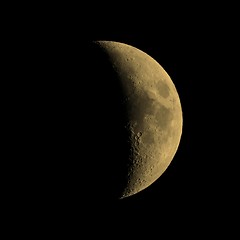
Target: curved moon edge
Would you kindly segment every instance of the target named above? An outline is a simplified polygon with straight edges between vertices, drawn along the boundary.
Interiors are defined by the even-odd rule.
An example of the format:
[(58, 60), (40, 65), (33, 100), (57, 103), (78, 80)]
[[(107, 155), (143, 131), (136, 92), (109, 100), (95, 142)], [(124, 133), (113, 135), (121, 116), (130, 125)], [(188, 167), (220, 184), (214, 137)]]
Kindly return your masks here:
[(147, 188), (161, 176), (166, 170), (175, 156), (181, 139), (183, 122), (182, 115), (182, 110), (179, 96), (175, 86), (170, 77), (160, 64), (150, 56), (144, 52), (132, 46), (122, 43), (110, 41), (95, 41), (108, 55), (117, 74), (125, 94), (122, 104), (127, 108), (129, 119), (125, 126), (128, 130), (130, 134), (128, 140), (131, 144), (130, 154), (128, 162), (127, 183), (120, 197), (122, 199), (135, 194)]

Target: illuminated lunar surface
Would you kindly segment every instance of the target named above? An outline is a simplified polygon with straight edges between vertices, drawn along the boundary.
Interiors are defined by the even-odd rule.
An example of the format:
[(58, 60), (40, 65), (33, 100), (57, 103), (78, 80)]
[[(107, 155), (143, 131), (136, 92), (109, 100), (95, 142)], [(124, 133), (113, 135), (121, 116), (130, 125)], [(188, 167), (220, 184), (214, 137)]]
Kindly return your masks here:
[(120, 198), (128, 197), (139, 192), (146, 188), (159, 178), (167, 168), (171, 162), (176, 152), (179, 145), (182, 132), (182, 124), (183, 124), (181, 103), (176, 88), (170, 77), (160, 64), (150, 56), (144, 52), (132, 46), (123, 43), (110, 41), (96, 41), (95, 43), (107, 54), (118, 77), (123, 93), (122, 105), (126, 108), (127, 114), (127, 120), (124, 127), (128, 130), (129, 154), (127, 164), (127, 180)]

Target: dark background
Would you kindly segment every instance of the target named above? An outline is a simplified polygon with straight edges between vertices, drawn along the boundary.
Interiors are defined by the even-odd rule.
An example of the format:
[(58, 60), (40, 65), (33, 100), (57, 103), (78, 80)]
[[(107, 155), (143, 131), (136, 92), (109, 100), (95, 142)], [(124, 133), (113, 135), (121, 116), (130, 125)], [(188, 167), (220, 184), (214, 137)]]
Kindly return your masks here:
[[(127, 18), (125, 9), (120, 15), (115, 16), (115, 11), (100, 12), (96, 14), (88, 11), (87, 17), (83, 17), (82, 13), (60, 12), (51, 10), (48, 14), (34, 16), (35, 12), (14, 20), (8, 36), (10, 45), (8, 57), (16, 67), (9, 70), (9, 78), (16, 80), (10, 81), (12, 98), (8, 98), (12, 103), (10, 122), (11, 128), (10, 140), (17, 147), (9, 151), (10, 157), (18, 160), (11, 162), (11, 172), (18, 180), (13, 182), (11, 204), (18, 223), (25, 217), (27, 223), (33, 219), (50, 227), (64, 226), (75, 230), (79, 229), (90, 234), (95, 231), (104, 236), (112, 230), (117, 234), (124, 233), (130, 229), (132, 233), (146, 230), (155, 234), (159, 232), (190, 234), (189, 229), (196, 235), (206, 234), (209, 230), (213, 232), (225, 229), (230, 216), (236, 214), (237, 175), (233, 166), (237, 160), (234, 150), (237, 142), (230, 137), (231, 127), (237, 125), (238, 121), (234, 113), (238, 108), (231, 109), (232, 103), (237, 101), (234, 92), (236, 77), (231, 77), (231, 70), (235, 68), (229, 55), (234, 54), (236, 49), (231, 46), (235, 40), (235, 30), (231, 31), (233, 20), (226, 23), (220, 12), (207, 8), (189, 11), (179, 11), (176, 16), (170, 9), (164, 7), (146, 17), (147, 10), (135, 15), (131, 9)], [(95, 111), (93, 97), (88, 94), (90, 83), (84, 85), (78, 84), (78, 80), (83, 81), (87, 72), (83, 63), (87, 56), (87, 52), (84, 46), (91, 40), (107, 40), (118, 41), (132, 45), (142, 50), (159, 62), (171, 77), (178, 91), (182, 105), (183, 115), (183, 129), (181, 141), (177, 152), (172, 162), (164, 174), (148, 188), (131, 197), (118, 201), (113, 201), (100, 196), (101, 190), (89, 184), (89, 178), (79, 184), (76, 175), (79, 171), (82, 181), (90, 170), (74, 164), (74, 175), (69, 164), (66, 169), (59, 157), (68, 156), (69, 151), (59, 153), (59, 145), (52, 143), (57, 139), (61, 139), (59, 129), (69, 136), (67, 129), (63, 130), (63, 120), (55, 124), (56, 116), (63, 115), (61, 119), (66, 119), (66, 115), (77, 119), (81, 115), (83, 119), (85, 112), (90, 110)], [(103, 146), (101, 139), (93, 138), (90, 134), (89, 139), (80, 139), (89, 142), (90, 147), (89, 152), (94, 153), (94, 146)], [(60, 142), (62, 144), (68, 142), (68, 147), (75, 151), (79, 145), (74, 144), (74, 140), (79, 138), (77, 134), (71, 141)], [(79, 132), (87, 126), (75, 121), (70, 128)], [(67, 102), (75, 102), (71, 109), (67, 103), (62, 114), (62, 107)], [(79, 104), (81, 109), (81, 114), (74, 114)], [(84, 159), (88, 151), (84, 149), (80, 160)], [(68, 182), (74, 182), (73, 186), (69, 188)], [(67, 78), (71, 84), (64, 85)], [(95, 125), (99, 115), (97, 112), (95, 120)], [(99, 223), (104, 225), (99, 231)], [(45, 101), (39, 101), (45, 95)], [(49, 164), (49, 152), (52, 160)], [(44, 123), (39, 129), (39, 122)], [(63, 171), (68, 172), (63, 178)]]

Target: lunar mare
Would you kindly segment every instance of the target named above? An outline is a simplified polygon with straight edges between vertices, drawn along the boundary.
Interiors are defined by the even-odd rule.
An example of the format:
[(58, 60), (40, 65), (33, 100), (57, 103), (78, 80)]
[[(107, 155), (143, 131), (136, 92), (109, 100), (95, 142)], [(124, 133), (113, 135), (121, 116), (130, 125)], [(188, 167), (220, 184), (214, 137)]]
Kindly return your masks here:
[(183, 122), (182, 115), (182, 110), (179, 96), (175, 86), (170, 77), (159, 63), (146, 53), (132, 46), (123, 43), (111, 41), (96, 41), (95, 43), (107, 54), (117, 75), (124, 94), (121, 104), (126, 108), (128, 119), (125, 126), (129, 133), (128, 140), (130, 148), (126, 177), (127, 181), (120, 198), (128, 197), (141, 191), (149, 186), (159, 178), (165, 171), (173, 159), (179, 145), (182, 133), (182, 126)]

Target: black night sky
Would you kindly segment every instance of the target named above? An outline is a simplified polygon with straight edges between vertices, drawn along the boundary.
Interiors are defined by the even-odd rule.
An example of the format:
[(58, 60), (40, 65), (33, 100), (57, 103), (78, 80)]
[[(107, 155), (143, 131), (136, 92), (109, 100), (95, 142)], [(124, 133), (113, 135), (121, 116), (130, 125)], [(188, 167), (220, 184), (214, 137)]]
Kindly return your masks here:
[[(225, 127), (227, 112), (223, 97), (223, 92), (228, 88), (226, 74), (223, 70), (223, 57), (230, 44), (218, 46), (219, 40), (228, 31), (217, 21), (203, 21), (200, 15), (189, 14), (185, 17), (181, 16), (172, 20), (155, 15), (147, 20), (139, 16), (125, 22), (106, 14), (104, 20), (100, 16), (81, 18), (76, 15), (45, 20), (41, 18), (31, 22), (27, 19), (14, 25), (14, 39), (18, 39), (17, 44), (13, 44), (16, 58), (23, 66), (18, 65), (17, 72), (23, 81), (15, 83), (15, 90), (18, 100), (14, 104), (14, 117), (20, 120), (14, 125), (18, 136), (26, 136), (21, 141), (23, 147), (18, 146), (18, 156), (24, 156), (24, 161), (16, 163), (15, 169), (23, 168), (21, 176), (14, 187), (19, 200), (16, 209), (34, 219), (41, 219), (46, 222), (61, 226), (70, 226), (75, 230), (86, 231), (85, 226), (96, 230), (100, 222), (106, 226), (100, 229), (103, 236), (112, 229), (116, 233), (131, 229), (131, 225), (139, 226), (137, 232), (149, 224), (165, 231), (172, 225), (175, 232), (178, 226), (185, 225), (179, 231), (188, 232), (189, 227), (196, 233), (205, 233), (211, 228), (213, 222), (221, 224), (224, 215), (235, 210), (230, 207), (235, 195), (230, 189), (228, 183), (233, 183), (229, 161), (233, 161), (225, 147), (223, 135), (228, 133)], [(107, 199), (103, 196), (99, 185), (91, 183), (94, 174), (100, 176), (96, 167), (86, 162), (94, 158), (98, 159), (98, 167), (104, 158), (101, 154), (101, 146), (105, 148), (109, 144), (101, 140), (101, 113), (95, 103), (99, 100), (94, 98), (97, 88), (94, 83), (86, 82), (85, 77), (91, 73), (85, 67), (88, 54), (85, 47), (91, 40), (105, 40), (118, 41), (134, 46), (150, 55), (166, 70), (176, 87), (181, 101), (183, 113), (183, 129), (180, 144), (171, 164), (159, 179), (146, 189), (130, 197), (120, 200)], [(222, 201), (227, 196), (228, 202)], [(89, 121), (87, 116), (93, 116)], [(67, 162), (66, 159), (75, 159)], [(196, 223), (201, 219), (202, 223)]]

